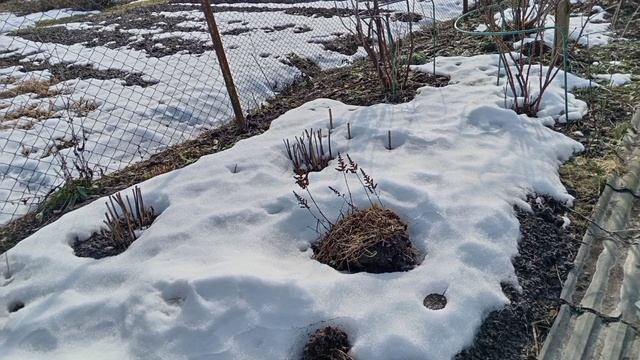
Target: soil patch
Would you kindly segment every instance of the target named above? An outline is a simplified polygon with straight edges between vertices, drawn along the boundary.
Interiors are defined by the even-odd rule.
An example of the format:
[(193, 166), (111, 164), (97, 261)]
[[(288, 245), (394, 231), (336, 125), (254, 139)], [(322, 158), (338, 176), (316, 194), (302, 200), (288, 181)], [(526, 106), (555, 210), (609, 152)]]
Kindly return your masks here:
[(431, 310), (440, 310), (445, 308), (447, 303), (447, 298), (442, 294), (434, 294), (436, 293), (427, 295), (423, 301), (423, 305), (427, 308)]
[(304, 77), (312, 77), (321, 72), (321, 68), (314, 62), (306, 57), (302, 57), (294, 53), (290, 53), (292, 54), (287, 55), (286, 60), (282, 60), (282, 62), (290, 66), (296, 67), (302, 73)]
[(81, 65), (68, 63), (61, 63), (53, 65), (46, 60), (38, 63), (32, 62), (23, 62), (21, 71), (26, 72), (47, 70), (54, 76), (55, 82), (62, 82), (74, 79), (96, 79), (101, 80), (122, 79), (126, 86), (138, 86), (145, 87), (157, 84), (156, 82), (143, 79), (144, 74), (138, 72), (133, 73), (118, 69), (98, 69), (88, 64)]
[(539, 202), (532, 198), (527, 199), (534, 213), (516, 209), (521, 228), (522, 237), (518, 245), (519, 255), (512, 260), (522, 292), (518, 291), (508, 284), (501, 285), (505, 294), (511, 303), (499, 310), (491, 312), (483, 323), (477, 335), (473, 346), (456, 355), (456, 360), (477, 359), (494, 359), (498, 360), (523, 359), (535, 359), (554, 320), (560, 305), (559, 299), (563, 284), (579, 248), (584, 228), (571, 225), (563, 229), (565, 207), (553, 199), (545, 197)]
[(321, 44), (327, 50), (337, 52), (349, 56), (355, 55), (359, 47), (359, 43), (355, 35), (351, 34), (342, 34), (331, 40), (319, 40), (314, 42)]
[(351, 347), (346, 333), (342, 330), (338, 328), (329, 326), (318, 330), (310, 336), (309, 340), (305, 346), (303, 351), (302, 360), (354, 360), (348, 353)]
[(102, 233), (95, 233), (88, 239), (81, 242), (78, 238), (73, 244), (74, 254), (79, 257), (84, 257), (98, 259), (106, 257), (115, 256), (124, 252), (127, 248), (117, 247), (112, 245), (110, 239)]
[(407, 225), (394, 213), (390, 210), (375, 205), (370, 208), (356, 210), (333, 225), (327, 234), (314, 248), (314, 257), (317, 261), (329, 265), (337, 270), (352, 273), (362, 272), (379, 273), (407, 271), (416, 266), (418, 256), (407, 234)]

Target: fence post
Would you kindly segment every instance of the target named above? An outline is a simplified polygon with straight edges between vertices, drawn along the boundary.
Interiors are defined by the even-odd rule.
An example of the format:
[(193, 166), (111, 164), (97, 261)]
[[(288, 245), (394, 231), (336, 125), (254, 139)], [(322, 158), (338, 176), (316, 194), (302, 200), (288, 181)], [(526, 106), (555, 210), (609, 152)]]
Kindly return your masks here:
[(469, 4), (468, 0), (463, 0), (463, 14), (465, 14), (469, 12)]
[(244, 129), (246, 126), (246, 121), (242, 111), (242, 109), (238, 95), (224, 50), (222, 41), (209, 0), (202, 0), (203, 11), (205, 16), (212, 40), (213, 44), (219, 63), (228, 93), (232, 104), (236, 122), (239, 127)]
[(564, 48), (564, 42), (568, 42), (569, 30), (569, 23), (570, 5), (569, 0), (560, 0), (557, 5), (556, 10), (555, 18), (554, 41), (554, 53), (562, 52)]

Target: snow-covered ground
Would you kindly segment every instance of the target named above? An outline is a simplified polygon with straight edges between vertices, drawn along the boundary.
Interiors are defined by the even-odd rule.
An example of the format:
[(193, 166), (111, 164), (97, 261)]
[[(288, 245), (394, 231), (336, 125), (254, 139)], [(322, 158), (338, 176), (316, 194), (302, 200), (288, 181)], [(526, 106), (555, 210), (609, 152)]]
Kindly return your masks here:
[[(146, 202), (162, 213), (151, 227), (121, 255), (100, 260), (75, 257), (70, 243), (84, 240), (101, 227), (105, 198), (68, 214), (17, 245), (7, 254), (12, 271), (0, 287), (0, 359), (297, 359), (308, 333), (321, 326), (334, 323), (346, 329), (353, 343), (353, 355), (358, 359), (449, 359), (471, 342), (485, 315), (508, 302), (499, 284), (517, 282), (511, 260), (517, 253), (519, 226), (513, 207), (527, 208), (526, 195), (543, 193), (565, 202), (573, 201), (558, 178), (559, 165), (583, 146), (544, 125), (562, 116), (562, 74), (549, 86), (542, 107), (552, 118), (529, 118), (504, 108), (504, 87), (495, 85), (499, 56), (438, 58), (438, 71), (451, 76), (451, 84), (443, 88), (423, 87), (412, 102), (398, 105), (351, 106), (327, 99), (317, 99), (279, 117), (265, 134), (241, 141), (231, 149), (205, 157), (183, 169), (167, 173), (140, 184)], [(310, 244), (318, 240), (314, 219), (298, 206), (290, 191), (295, 190), (291, 165), (282, 147), (282, 139), (291, 138), (310, 128), (328, 129), (328, 108), (334, 113), (334, 128), (331, 138), (333, 150), (347, 153), (378, 181), (384, 203), (408, 223), (409, 235), (422, 256), (421, 264), (409, 272), (381, 274), (344, 274), (311, 259)], [(324, 171), (310, 174), (312, 194), (331, 217), (336, 217), (341, 202), (326, 186), (342, 189), (342, 179), (332, 162)], [(442, 311), (427, 310), (422, 304), (425, 295), (445, 292), (449, 303)], [(569, 96), (571, 116), (581, 117), (586, 111), (586, 104)], [(589, 85), (589, 81), (569, 75), (571, 88)], [(356, 204), (366, 206), (365, 194), (355, 191)], [(10, 314), (7, 309), (18, 301), (26, 307)], [(392, 130), (392, 151), (386, 149), (387, 130)], [(351, 124), (353, 139), (346, 139), (347, 123)], [(416, 69), (431, 72), (430, 63)]]
[[(51, 155), (51, 149), (71, 140), (74, 132), (80, 137), (81, 128), (85, 129), (87, 157), (91, 164), (108, 173), (135, 161), (145, 158), (162, 148), (194, 137), (204, 129), (215, 127), (230, 120), (232, 113), (214, 52), (209, 47), (202, 52), (181, 51), (165, 56), (153, 56), (153, 50), (164, 50), (166, 42), (207, 47), (210, 41), (200, 8), (194, 5), (192, 10), (169, 11), (173, 6), (166, 5), (169, 10), (152, 13), (151, 17), (168, 21), (176, 17), (183, 20), (169, 31), (162, 27), (161, 21), (147, 28), (132, 28), (115, 24), (104, 24), (80, 20), (61, 26), (96, 35), (91, 41), (99, 41), (102, 36), (114, 37), (115, 41), (98, 45), (50, 43), (10, 35), (10, 31), (33, 26), (37, 20), (53, 19), (78, 13), (63, 10), (18, 17), (11, 14), (0, 14), (0, 58), (25, 56), (22, 62), (38, 62), (46, 60), (51, 64), (90, 65), (99, 70), (119, 69), (140, 76), (147, 86), (126, 83), (122, 78), (77, 78), (53, 85), (61, 94), (49, 98), (26, 94), (0, 100), (0, 117), (5, 118), (0, 126), (0, 224), (4, 224), (13, 217), (24, 213), (60, 181), (58, 160)], [(296, 15), (287, 13), (282, 9), (294, 9), (296, 4), (248, 4), (260, 7), (277, 6), (277, 11), (255, 12), (240, 11), (239, 4), (234, 4), (232, 10), (238, 7), (238, 11), (223, 11), (216, 14), (236, 83), (245, 111), (253, 108), (302, 74), (297, 68), (283, 63), (289, 53), (313, 59), (323, 69), (344, 65), (365, 54), (362, 49), (349, 55), (327, 50), (319, 41), (336, 39), (338, 33), (346, 33), (347, 18)], [(13, 77), (12, 81), (3, 81), (0, 91), (13, 89), (24, 80), (49, 80), (55, 77), (48, 71), (25, 71), (20, 64), (0, 69), (3, 77)], [(442, 0), (437, 13), (441, 20), (459, 13), (461, 5)], [(52, 113), (45, 119), (35, 119), (25, 116), (11, 116), (29, 107)], [(79, 114), (68, 110), (75, 104), (86, 100), (94, 102), (97, 108), (87, 114)], [(420, 24), (427, 24), (432, 15), (430, 8), (416, 2), (415, 11), (427, 15)], [(337, 3), (329, 1), (302, 4), (332, 9)], [(155, 43), (150, 50), (140, 45), (148, 34)], [(394, 31), (402, 32), (407, 23), (396, 22)], [(119, 36), (128, 40), (125, 46), (115, 46)], [(72, 149), (68, 148), (60, 152), (71, 157)], [(246, 32), (233, 33), (234, 29)]]

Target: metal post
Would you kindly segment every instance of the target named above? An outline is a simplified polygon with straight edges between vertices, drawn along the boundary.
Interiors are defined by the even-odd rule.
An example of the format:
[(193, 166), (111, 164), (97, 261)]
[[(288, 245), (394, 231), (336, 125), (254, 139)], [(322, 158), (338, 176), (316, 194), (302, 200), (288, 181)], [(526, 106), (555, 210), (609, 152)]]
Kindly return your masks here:
[(235, 116), (236, 122), (239, 128), (246, 128), (246, 120), (243, 114), (241, 105), (226, 56), (221, 38), (209, 0), (202, 0), (203, 11), (205, 16), (212, 40), (213, 44), (219, 63)]

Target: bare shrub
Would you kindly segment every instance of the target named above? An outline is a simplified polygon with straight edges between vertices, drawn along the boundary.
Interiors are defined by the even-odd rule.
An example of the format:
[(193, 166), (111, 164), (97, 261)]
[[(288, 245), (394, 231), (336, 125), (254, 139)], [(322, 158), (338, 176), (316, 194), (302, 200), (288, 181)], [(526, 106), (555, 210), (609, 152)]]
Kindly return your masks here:
[[(546, 27), (546, 19), (554, 13), (558, 0), (541, 0), (533, 6), (529, 6), (529, 1), (523, 0), (512, 0), (507, 3), (507, 8), (502, 10), (498, 13), (499, 19), (496, 20), (496, 7), (490, 6), (484, 8), (482, 15), (484, 23), (490, 32), (514, 32), (514, 34), (505, 36), (492, 36), (497, 46), (503, 67), (506, 74), (508, 89), (513, 97), (513, 102), (509, 107), (518, 113), (534, 116), (540, 111), (541, 104), (544, 93), (560, 71), (563, 53), (557, 49), (550, 52), (545, 48), (544, 31), (535, 29), (542, 29)], [(531, 87), (535, 84), (536, 88)]]
[[(347, 7), (352, 16), (348, 17), (351, 24), (344, 24), (345, 28), (357, 39), (359, 45), (364, 48), (376, 72), (384, 93), (394, 99), (398, 97), (407, 84), (411, 64), (403, 59), (412, 59), (415, 45), (413, 22), (418, 16), (411, 16), (406, 23), (405, 33), (392, 32), (392, 18), (390, 13), (381, 10), (379, 0), (368, 1), (358, 0), (351, 0)], [(405, 0), (408, 14), (415, 14), (411, 8), (409, 1)]]

